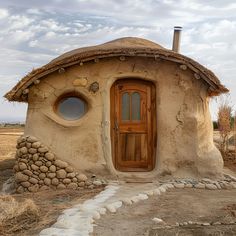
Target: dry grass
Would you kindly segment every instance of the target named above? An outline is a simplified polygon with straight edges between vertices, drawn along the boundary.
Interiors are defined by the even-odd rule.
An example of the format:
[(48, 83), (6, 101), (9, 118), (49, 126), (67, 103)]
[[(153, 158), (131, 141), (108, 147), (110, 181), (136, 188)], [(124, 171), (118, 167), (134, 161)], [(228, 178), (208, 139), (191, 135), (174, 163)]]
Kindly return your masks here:
[[(15, 163), (15, 158), (14, 158), (16, 150), (16, 144), (17, 140), (20, 136), (23, 131), (22, 127), (18, 129), (4, 128), (0, 128), (0, 189), (1, 189), (4, 182), (13, 175), (13, 167)], [(17, 134), (17, 135), (14, 134), (18, 133)]]
[(32, 223), (38, 221), (39, 219), (40, 214), (39, 213), (39, 209), (36, 205), (33, 200), (29, 199), (25, 199), (25, 200), (21, 202), (17, 201), (14, 197), (7, 195), (5, 196), (0, 196), (0, 235), (12, 235), (22, 230), (26, 230), (30, 227), (32, 227)]
[(229, 102), (226, 97), (226, 99), (224, 100), (222, 100), (218, 109), (218, 123), (221, 139), (220, 146), (220, 150), (224, 158), (228, 150), (228, 143), (229, 135), (231, 131), (231, 116), (232, 108), (229, 103)]
[(5, 159), (8, 158), (14, 158), (14, 154), (16, 150), (16, 142), (18, 138), (21, 135), (15, 136), (17, 135), (3, 135), (0, 131), (0, 142), (1, 146), (0, 151), (0, 161)]
[[(233, 124), (234, 128), (234, 141), (235, 155), (236, 155), (236, 112), (235, 110), (234, 121), (234, 126)], [(236, 156), (234, 157), (236, 158)]]

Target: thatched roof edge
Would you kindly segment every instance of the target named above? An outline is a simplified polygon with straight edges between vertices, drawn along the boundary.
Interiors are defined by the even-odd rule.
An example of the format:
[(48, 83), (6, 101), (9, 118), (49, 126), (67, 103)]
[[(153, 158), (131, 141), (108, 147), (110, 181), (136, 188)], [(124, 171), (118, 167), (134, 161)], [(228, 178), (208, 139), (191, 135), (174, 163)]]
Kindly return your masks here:
[(61, 68), (65, 68), (73, 65), (87, 62), (93, 60), (111, 57), (125, 56), (130, 57), (153, 57), (154, 59), (159, 58), (165, 60), (172, 61), (180, 64), (185, 65), (209, 84), (212, 96), (218, 95), (229, 91), (220, 81), (213, 72), (203, 66), (197, 62), (185, 56), (163, 48), (131, 47), (122, 48), (114, 47), (115, 48), (109, 47), (108, 49), (104, 48), (99, 48), (99, 46), (94, 46), (96, 47), (86, 48), (86, 50), (79, 50), (77, 54), (76, 52), (71, 55), (70, 54), (60, 57), (41, 67), (32, 71), (20, 80), (4, 97), (11, 101), (15, 101), (24, 102), (27, 100), (27, 96), (22, 95), (24, 90), (31, 86), (35, 82), (33, 81), (39, 80), (49, 74), (60, 69)]

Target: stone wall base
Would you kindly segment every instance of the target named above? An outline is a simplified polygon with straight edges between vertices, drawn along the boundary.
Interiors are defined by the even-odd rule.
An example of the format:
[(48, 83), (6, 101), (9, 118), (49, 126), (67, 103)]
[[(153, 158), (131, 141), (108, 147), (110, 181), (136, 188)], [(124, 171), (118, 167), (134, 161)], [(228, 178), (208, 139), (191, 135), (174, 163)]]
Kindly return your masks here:
[(17, 141), (17, 149), (15, 159), (16, 157), (16, 163), (14, 167), (15, 174), (15, 178), (16, 192), (21, 193), (29, 191), (30, 192), (36, 192), (40, 190), (46, 190), (50, 188), (55, 189), (73, 189), (78, 190), (87, 188), (90, 189), (104, 184), (104, 181), (98, 180), (93, 178), (89, 179), (85, 174), (76, 172), (68, 163), (58, 159), (49, 149), (49, 148), (41, 143), (36, 137), (30, 136), (21, 136)]

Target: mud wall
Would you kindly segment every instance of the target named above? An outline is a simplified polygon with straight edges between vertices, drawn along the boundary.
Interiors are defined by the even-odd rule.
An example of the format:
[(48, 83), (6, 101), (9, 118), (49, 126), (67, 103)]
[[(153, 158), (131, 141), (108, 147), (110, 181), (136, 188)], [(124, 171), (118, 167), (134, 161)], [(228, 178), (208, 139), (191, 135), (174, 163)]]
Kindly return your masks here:
[[(157, 109), (157, 143), (156, 166), (152, 174), (175, 174), (184, 176), (195, 175), (216, 175), (222, 172), (223, 162), (220, 154), (213, 143), (212, 125), (209, 110), (209, 99), (207, 93), (208, 87), (203, 80), (195, 78), (193, 73), (190, 69), (183, 70), (179, 64), (150, 58), (140, 58), (136, 57), (122, 58), (116, 58), (104, 59), (70, 67), (41, 79), (40, 83), (31, 87), (29, 93), (29, 104), (25, 131), (25, 135), (33, 135), (48, 145), (58, 158), (71, 164), (75, 169), (89, 171), (103, 174), (105, 169), (114, 174), (120, 174), (114, 168), (112, 163), (110, 133), (110, 88), (116, 79), (134, 78), (152, 81), (156, 85)], [(55, 113), (54, 106), (58, 97), (68, 92), (75, 92), (87, 100), (89, 108), (86, 114), (77, 121), (66, 121)], [(100, 89), (96, 92), (89, 90), (93, 82), (98, 82)]]

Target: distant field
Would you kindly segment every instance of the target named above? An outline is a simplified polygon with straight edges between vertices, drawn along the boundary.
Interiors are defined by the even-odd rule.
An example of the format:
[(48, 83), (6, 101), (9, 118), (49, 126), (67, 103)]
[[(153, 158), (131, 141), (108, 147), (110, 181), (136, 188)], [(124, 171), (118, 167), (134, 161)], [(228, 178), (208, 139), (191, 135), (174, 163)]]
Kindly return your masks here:
[(0, 128), (0, 160), (4, 160), (13, 157), (16, 150), (16, 142), (19, 136), (21, 136), (23, 133), (23, 128)]
[(23, 133), (24, 129), (23, 127), (0, 127), (0, 136), (1, 134), (10, 133)]
[(17, 127), (12, 128), (8, 127), (1, 127), (0, 130), (0, 189), (2, 188), (2, 184), (10, 177), (13, 175), (13, 167), (15, 162), (14, 155), (15, 157), (16, 145), (17, 140), (23, 133), (23, 129), (22, 127), (16, 128)]

